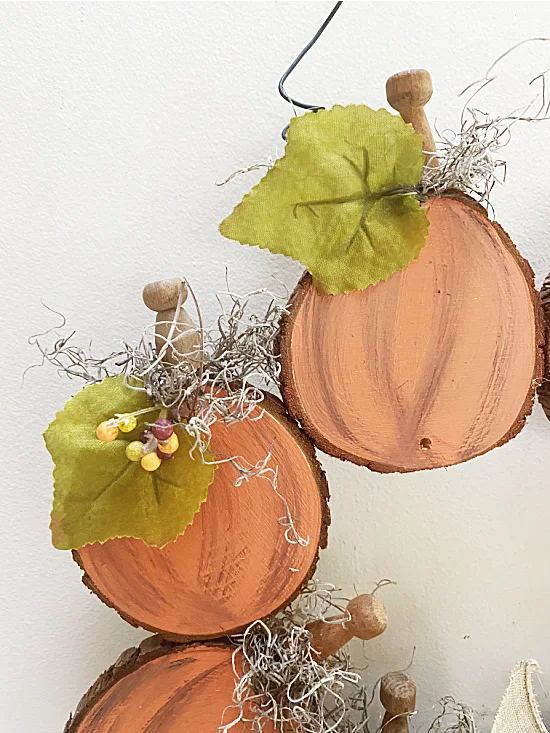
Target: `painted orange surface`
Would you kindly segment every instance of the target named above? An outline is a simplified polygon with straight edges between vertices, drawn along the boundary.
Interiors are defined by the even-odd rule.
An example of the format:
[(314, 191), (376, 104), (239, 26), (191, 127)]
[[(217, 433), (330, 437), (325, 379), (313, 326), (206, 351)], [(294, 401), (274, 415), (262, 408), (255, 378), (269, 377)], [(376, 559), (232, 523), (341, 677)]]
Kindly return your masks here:
[[(234, 686), (234, 675), (231, 662), (232, 651), (228, 648), (204, 647), (197, 646), (164, 655), (148, 662), (115, 683), (88, 711), (78, 727), (78, 733), (217, 733), (226, 706), (231, 705)], [(239, 722), (230, 730), (239, 733), (250, 730), (246, 723)], [(228, 710), (223, 723), (230, 723), (236, 719), (238, 713)], [(268, 726), (267, 731), (274, 730)]]
[(530, 411), (529, 401), (539, 366), (533, 286), (528, 269), (506, 237), (476, 207), (455, 198), (437, 198), (426, 203), (430, 224), (427, 242), (418, 259), (386, 281), (361, 291), (335, 296), (319, 294), (309, 280), (297, 292), (281, 347), (286, 403), (319, 447), (331, 454), (383, 471), (408, 471), (453, 465), (478, 455), (513, 436), (523, 426), (523, 416)]
[(140, 540), (126, 538), (85, 546), (79, 550), (80, 562), (98, 593), (130, 621), (175, 639), (210, 638), (225, 635), (271, 613), (288, 602), (304, 581), (317, 557), (319, 543), (323, 535), (324, 501), (319, 486), (323, 483), (319, 467), (312, 455), (312, 447), (296, 426), (271, 407), (259, 420), (241, 422), (228, 427), (218, 423), (213, 426), (212, 451), (223, 456), (241, 456), (253, 464), (264, 459), (271, 447), (273, 456), (269, 466), (278, 467), (278, 490), (286, 500), (301, 536), (309, 539), (309, 545), (291, 544), (285, 538), (285, 528), (278, 520), (286, 515), (284, 503), (265, 479), (255, 478), (236, 487), (234, 483), (239, 474), (231, 464), (225, 463), (218, 468), (206, 502), (184, 534), (161, 549), (148, 546)]

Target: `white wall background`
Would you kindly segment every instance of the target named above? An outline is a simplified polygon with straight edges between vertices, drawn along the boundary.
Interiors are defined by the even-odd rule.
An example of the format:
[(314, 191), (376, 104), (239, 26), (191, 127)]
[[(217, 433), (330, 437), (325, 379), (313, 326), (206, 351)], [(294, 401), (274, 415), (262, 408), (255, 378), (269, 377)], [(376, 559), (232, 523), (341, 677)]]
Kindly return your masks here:
[[(234, 289), (243, 291), (282, 280), (291, 290), (301, 272), (296, 263), (221, 239), (216, 226), (258, 177), (251, 173), (220, 189), (214, 185), (235, 170), (283, 152), (279, 133), (292, 111), (276, 94), (278, 77), (330, 10), (331, 2), (77, 3), (0, 5), (0, 240), (2, 252), (4, 436), (2, 454), (2, 595), (1, 729), (7, 733), (58, 733), (83, 692), (123, 649), (144, 637), (86, 591), (70, 555), (51, 548), (48, 528), (51, 493), (51, 464), (40, 434), (74, 388), (47, 369), (31, 371), (21, 388), (21, 373), (37, 356), (25, 339), (55, 322), (40, 300), (65, 314), (83, 342), (92, 337), (98, 354), (137, 334), (150, 317), (139, 297), (145, 281), (182, 273), (191, 279), (208, 319), (215, 314), (214, 292), (223, 288), (226, 265)], [(462, 466), (412, 475), (381, 475), (322, 456), (332, 491), (333, 527), (317, 576), (340, 583), (346, 591), (368, 590), (383, 576), (398, 582), (383, 594), (391, 620), (387, 633), (366, 647), (371, 681), (387, 670), (403, 667), (417, 646), (412, 673), (419, 687), (420, 723), (441, 695), (451, 694), (486, 712), (495, 711), (514, 662), (533, 656), (550, 672), (549, 521), (550, 426), (537, 405), (523, 433), (509, 444)], [(374, 107), (383, 106), (385, 77), (407, 67), (426, 67), (433, 73), (435, 91), (428, 116), (456, 129), (461, 103), (456, 94), (506, 49), (524, 38), (550, 34), (550, 6), (546, 3), (392, 3), (346, 2), (324, 37), (287, 85), (298, 98), (321, 104), (364, 102)], [(497, 216), (536, 271), (538, 284), (550, 267), (550, 122), (517, 128), (508, 151), (508, 182), (493, 195)], [(494, 113), (507, 111), (529, 99), (528, 80), (550, 66), (550, 42), (524, 46), (501, 65), (501, 79), (478, 103)], [(550, 711), (550, 703), (541, 692), (542, 708)]]

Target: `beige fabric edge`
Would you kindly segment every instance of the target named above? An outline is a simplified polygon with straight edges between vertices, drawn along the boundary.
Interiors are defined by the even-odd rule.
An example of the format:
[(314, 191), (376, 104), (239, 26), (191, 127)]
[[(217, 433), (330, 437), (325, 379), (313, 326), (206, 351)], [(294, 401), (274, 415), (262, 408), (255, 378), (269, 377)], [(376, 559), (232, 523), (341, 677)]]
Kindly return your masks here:
[(492, 729), (491, 733), (549, 733), (542, 719), (536, 696), (533, 689), (532, 678), (534, 672), (540, 669), (538, 663), (533, 660), (519, 662), (512, 671), (508, 687), (499, 707)]

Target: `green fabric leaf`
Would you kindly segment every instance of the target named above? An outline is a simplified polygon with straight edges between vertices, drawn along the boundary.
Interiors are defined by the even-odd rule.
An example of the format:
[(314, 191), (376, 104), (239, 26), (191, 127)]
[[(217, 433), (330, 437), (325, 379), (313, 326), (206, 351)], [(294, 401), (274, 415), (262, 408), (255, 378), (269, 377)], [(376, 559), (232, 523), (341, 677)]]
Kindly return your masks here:
[(198, 457), (195, 461), (188, 455), (192, 440), (182, 428), (176, 428), (180, 446), (172, 459), (163, 463), (156, 472), (144, 471), (139, 462), (130, 462), (125, 455), (126, 444), (137, 439), (146, 422), (153, 422), (157, 416), (155, 411), (139, 416), (137, 429), (131, 433), (121, 433), (112, 443), (104, 443), (97, 439), (95, 431), (99, 423), (121, 413), (133, 412), (150, 406), (145, 394), (125, 386), (123, 377), (114, 377), (84, 388), (68, 401), (44, 434), (46, 445), (54, 461), (54, 498), (51, 519), (52, 541), (57, 549), (77, 549), (87, 544), (117, 537), (134, 537), (144, 540), (147, 544), (161, 547), (183, 533), (206, 498), (208, 489), (213, 480), (215, 466), (203, 464)]
[(382, 109), (375, 111), (363, 105), (350, 105), (306, 114), (291, 120), (285, 154), (221, 224), (219, 230), (225, 237), (292, 257), (306, 266), (321, 289), (334, 294), (364, 288), (388, 277), (417, 257), (425, 242), (428, 228), (427, 216), (413, 195), (381, 195), (399, 187), (412, 187), (420, 182), (424, 160), (421, 137), (399, 117)]

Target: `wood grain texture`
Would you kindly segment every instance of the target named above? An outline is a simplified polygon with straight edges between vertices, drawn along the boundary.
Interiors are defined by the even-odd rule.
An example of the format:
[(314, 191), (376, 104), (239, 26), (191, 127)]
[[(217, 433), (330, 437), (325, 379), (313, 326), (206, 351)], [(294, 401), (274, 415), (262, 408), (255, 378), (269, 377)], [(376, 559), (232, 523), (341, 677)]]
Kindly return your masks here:
[[(224, 710), (231, 703), (234, 686), (234, 676), (231, 659), (233, 650), (228, 644), (211, 644), (170, 645), (154, 637), (145, 640), (140, 647), (127, 650), (112, 667), (103, 674), (81, 700), (74, 715), (66, 725), (64, 733), (191, 733), (217, 733)], [(231, 730), (240, 733), (251, 730), (247, 724), (237, 722)], [(228, 712), (224, 722), (232, 722), (238, 714)], [(274, 730), (268, 726), (267, 732)]]
[(159, 549), (132, 538), (116, 539), (83, 547), (74, 556), (85, 572), (83, 579), (86, 585), (130, 623), (160, 633), (172, 640), (208, 639), (228, 635), (244, 628), (252, 621), (269, 615), (288, 604), (314, 572), (320, 547), (325, 547), (329, 520), (327, 483), (310, 442), (296, 424), (287, 417), (281, 402), (268, 394), (262, 404), (267, 410), (260, 420), (243, 422), (227, 427), (220, 423), (213, 425), (212, 450), (222, 456), (240, 455), (252, 463), (263, 460), (272, 446), (272, 466), (279, 468), (279, 491), (287, 500), (301, 535), (310, 539), (307, 547), (288, 543), (278, 519), (284, 515), (284, 506), (267, 481), (257, 478), (234, 487), (238, 472), (228, 463), (219, 466), (207, 500), (202, 506), (193, 523), (177, 540)]
[(543, 379), (538, 391), (539, 400), (548, 419), (550, 419), (550, 273), (546, 278), (541, 289), (540, 296), (545, 318), (546, 333), (545, 352), (545, 367)]
[(532, 407), (536, 383), (542, 375), (544, 338), (542, 314), (531, 270), (499, 225), (489, 221), (484, 210), (467, 196), (457, 194), (432, 199), (425, 204), (430, 224), (427, 242), (418, 259), (386, 281), (354, 293), (334, 296), (319, 294), (306, 274), (292, 296), (290, 312), (283, 325), (280, 342), (284, 399), (290, 410), (322, 451), (381, 472), (404, 472), (453, 465), (477, 456), (509, 440), (520, 431)]

